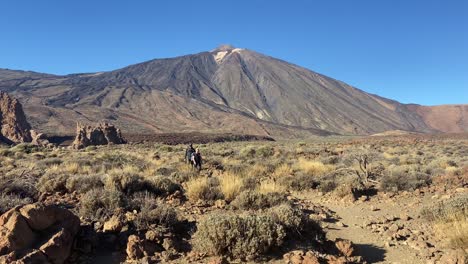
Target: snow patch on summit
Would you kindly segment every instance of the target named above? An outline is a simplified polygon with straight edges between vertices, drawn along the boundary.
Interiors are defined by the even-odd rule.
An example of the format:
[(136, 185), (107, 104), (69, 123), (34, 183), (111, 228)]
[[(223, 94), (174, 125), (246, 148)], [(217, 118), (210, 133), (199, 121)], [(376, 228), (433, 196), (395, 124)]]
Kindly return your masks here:
[(216, 62), (217, 63), (219, 64), (226, 56), (232, 53), (239, 53), (245, 49), (237, 48), (235, 48), (231, 50), (227, 50), (219, 51), (214, 54), (213, 55)]
[(214, 58), (217, 63), (220, 63), (223, 58), (227, 55), (228, 51), (219, 51), (221, 52), (216, 52), (218, 53), (214, 54)]

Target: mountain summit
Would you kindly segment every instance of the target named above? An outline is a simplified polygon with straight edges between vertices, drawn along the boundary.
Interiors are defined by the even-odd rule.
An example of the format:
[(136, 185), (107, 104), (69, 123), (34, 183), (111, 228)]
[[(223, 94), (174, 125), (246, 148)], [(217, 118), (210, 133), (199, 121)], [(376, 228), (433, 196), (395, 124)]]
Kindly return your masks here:
[[(289, 137), (315, 134), (324, 135), (332, 133), (343, 134), (371, 134), (391, 130), (399, 130), (423, 132), (462, 132), (468, 129), (467, 105), (448, 106), (450, 118), (444, 118), (440, 110), (432, 113), (430, 109), (416, 105), (408, 105), (367, 93), (347, 84), (296, 65), (249, 50), (223, 45), (213, 50), (174, 58), (156, 59), (108, 72), (59, 76), (20, 71), (0, 70), (0, 89), (11, 93), (22, 101), (32, 125), (48, 132), (72, 132), (76, 121), (109, 121), (117, 124), (124, 132), (139, 133), (186, 131), (246, 133)], [(447, 123), (440, 126), (440, 119)]]

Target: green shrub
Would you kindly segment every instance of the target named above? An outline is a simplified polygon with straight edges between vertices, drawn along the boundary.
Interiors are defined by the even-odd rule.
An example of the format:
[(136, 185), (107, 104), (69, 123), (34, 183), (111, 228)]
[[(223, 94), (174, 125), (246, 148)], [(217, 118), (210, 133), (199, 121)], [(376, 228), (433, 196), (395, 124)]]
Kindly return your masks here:
[(229, 256), (237, 258), (254, 257), (264, 254), (283, 244), (286, 234), (282, 225), (278, 224), (271, 216), (263, 214), (253, 214), (242, 216), (223, 213), (221, 214), (211, 214), (201, 219), (197, 225), (197, 230), (194, 236), (194, 247), (201, 252), (206, 252), (210, 254)]
[(277, 205), (287, 201), (285, 194), (275, 193), (264, 194), (254, 191), (244, 191), (238, 195), (231, 203), (232, 206), (237, 209), (248, 210), (256, 210), (269, 208)]
[(15, 153), (22, 153), (29, 154), (35, 152), (41, 151), (41, 149), (39, 146), (31, 144), (32, 143), (21, 143), (11, 148), (10, 150)]
[(256, 151), (256, 156), (263, 158), (267, 158), (273, 156), (274, 154), (274, 149), (272, 147), (268, 146), (260, 146)]
[(400, 167), (390, 167), (388, 171), (387, 175), (382, 177), (380, 185), (381, 189), (385, 191), (396, 191), (413, 190), (429, 185), (431, 181), (430, 176), (413, 168), (406, 166), (402, 166)]
[(288, 203), (283, 203), (283, 204), (270, 208), (267, 213), (274, 219), (284, 227), (288, 232), (299, 233), (305, 227), (306, 219), (301, 209), (295, 207)]

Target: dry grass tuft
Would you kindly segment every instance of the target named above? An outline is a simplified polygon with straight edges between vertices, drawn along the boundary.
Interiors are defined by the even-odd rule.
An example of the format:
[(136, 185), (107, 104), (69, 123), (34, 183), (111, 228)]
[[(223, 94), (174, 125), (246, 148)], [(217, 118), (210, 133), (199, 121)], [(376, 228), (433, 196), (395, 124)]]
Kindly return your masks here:
[(311, 160), (307, 160), (303, 158), (300, 158), (297, 162), (296, 164), (299, 169), (308, 175), (317, 176), (323, 175), (330, 172), (334, 170), (335, 167), (332, 165), (326, 165), (318, 161)]
[(220, 188), (225, 200), (229, 202), (230, 202), (236, 198), (241, 191), (243, 186), (243, 179), (242, 177), (231, 172), (225, 172), (219, 176)]

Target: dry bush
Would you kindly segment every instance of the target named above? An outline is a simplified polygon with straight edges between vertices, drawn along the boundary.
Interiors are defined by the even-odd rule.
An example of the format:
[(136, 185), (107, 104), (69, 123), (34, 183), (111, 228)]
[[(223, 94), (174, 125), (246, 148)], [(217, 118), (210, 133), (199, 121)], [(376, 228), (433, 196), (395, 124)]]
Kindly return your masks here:
[(258, 192), (263, 194), (276, 193), (284, 193), (287, 191), (286, 187), (282, 185), (278, 182), (272, 180), (268, 180), (266, 181), (262, 181), (258, 189)]
[(318, 176), (326, 174), (334, 170), (334, 166), (332, 165), (326, 165), (320, 162), (321, 161), (307, 160), (303, 158), (301, 158), (297, 161), (296, 165), (299, 169), (300, 170), (306, 174), (313, 176)]
[(303, 191), (312, 189), (316, 188), (319, 184), (317, 179), (314, 177), (308, 174), (302, 173), (304, 172), (300, 172), (295, 175), (293, 175), (289, 176), (278, 179), (278, 182), (289, 190), (299, 191)]
[(74, 176), (69, 176), (66, 180), (65, 186), (68, 192), (71, 193), (75, 191), (79, 193), (85, 193), (90, 190), (94, 188), (101, 188), (105, 187), (102, 181), (102, 175), (72, 175)]
[(387, 169), (387, 174), (381, 178), (380, 186), (382, 190), (387, 191), (395, 191), (414, 190), (426, 186), (430, 184), (431, 180), (430, 176), (424, 173), (419, 171), (419, 169), (411, 166), (392, 166)]
[(20, 143), (11, 148), (10, 151), (14, 154), (18, 153), (29, 154), (36, 152), (38, 152), (44, 150), (40, 147), (36, 145), (34, 145), (30, 143)]
[(52, 193), (57, 192), (66, 192), (67, 188), (66, 187), (66, 182), (70, 175), (66, 174), (61, 171), (49, 170), (41, 177), (40, 177), (38, 182), (36, 186), (38, 190), (42, 193), (48, 192)]
[(132, 199), (131, 203), (135, 205), (139, 211), (135, 220), (134, 221), (135, 226), (140, 230), (145, 230), (149, 228), (153, 225), (159, 225), (167, 228), (171, 228), (179, 222), (179, 216), (175, 208), (157, 199), (149, 193), (139, 193)]
[(176, 183), (172, 181), (169, 177), (158, 176), (153, 178), (152, 177), (149, 181), (151, 184), (151, 188), (146, 191), (150, 191), (151, 193), (156, 195), (167, 196), (176, 192), (177, 191), (181, 191), (182, 189), (181, 185)]
[(232, 202), (231, 204), (234, 208), (238, 209), (247, 210), (257, 210), (269, 208), (278, 205), (287, 201), (286, 196), (280, 193), (273, 193), (265, 194), (259, 193), (255, 191), (244, 191), (237, 196)]
[(98, 188), (90, 190), (81, 196), (79, 207), (80, 216), (94, 220), (102, 221), (108, 217), (114, 214), (114, 211), (119, 208), (123, 208), (127, 205), (127, 201), (124, 194), (119, 191), (115, 189), (96, 189)]
[(421, 213), (424, 218), (433, 223), (436, 233), (443, 239), (448, 239), (449, 246), (456, 248), (464, 249), (468, 248), (468, 195), (465, 194), (437, 204), (431, 207), (424, 208)]
[(200, 178), (195, 178), (191, 180), (186, 183), (186, 195), (190, 200), (195, 202), (199, 200), (211, 202), (224, 197), (220, 189), (218, 180), (213, 178), (209, 179), (210, 178), (198, 177)]
[(225, 172), (218, 177), (220, 184), (220, 188), (225, 200), (229, 202), (230, 202), (235, 199), (237, 195), (241, 192), (243, 185), (243, 180), (241, 176), (229, 172)]
[(283, 165), (278, 166), (274, 171), (272, 175), (272, 177), (277, 179), (280, 178), (290, 176), (293, 174), (293, 171), (290, 165), (286, 164), (281, 164)]
[(29, 197), (25, 198), (15, 194), (11, 194), (1, 193), (0, 196), (0, 215), (14, 207), (31, 203), (34, 201)]
[(283, 203), (279, 205), (271, 208), (267, 212), (270, 216), (283, 226), (287, 232), (300, 233), (306, 223), (306, 219), (304, 213), (299, 208), (295, 207), (288, 203)]
[(260, 147), (256, 149), (256, 156), (262, 158), (266, 158), (271, 157), (275, 154), (275, 150), (270, 146), (260, 146)]
[(237, 258), (255, 257), (266, 253), (276, 247), (282, 245), (286, 234), (283, 226), (270, 216), (265, 214), (253, 214), (241, 216), (227, 213), (217, 214), (213, 213), (201, 219), (197, 225), (197, 229), (193, 239), (195, 248), (202, 252), (206, 252), (210, 254), (229, 256)]

